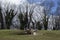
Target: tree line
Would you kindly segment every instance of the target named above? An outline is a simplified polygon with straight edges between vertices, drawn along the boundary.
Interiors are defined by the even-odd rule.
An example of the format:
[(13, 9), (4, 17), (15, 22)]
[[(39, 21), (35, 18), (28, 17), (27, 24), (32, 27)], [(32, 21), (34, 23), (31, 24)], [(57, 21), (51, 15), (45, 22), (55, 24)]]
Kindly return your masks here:
[[(50, 9), (49, 10), (47, 10), (45, 8), (43, 9), (43, 14), (44, 14), (42, 21), (36, 21), (35, 19), (34, 22), (33, 22), (32, 18), (33, 19), (32, 15), (33, 17), (34, 7), (32, 7), (32, 9), (30, 9), (30, 11), (28, 11), (28, 6), (26, 6), (26, 12), (24, 14), (20, 11), (18, 18), (19, 18), (19, 21), (20, 21), (20, 29), (24, 29), (25, 28), (25, 29), (27, 28), (30, 29), (33, 28), (33, 29), (38, 29), (41, 30), (42, 28), (44, 28), (44, 30), (47, 30), (48, 29), (49, 17), (50, 15), (48, 14), (50, 12)], [(0, 6), (0, 29), (10, 29), (10, 27), (12, 25), (12, 21), (14, 17), (16, 16), (17, 12), (14, 14), (14, 10), (13, 9), (10, 9), (10, 11), (8, 11), (8, 7), (7, 10), (5, 11), (6, 15), (5, 15), (5, 24), (6, 26), (4, 26), (4, 18), (3, 18), (2, 7)], [(59, 9), (60, 7), (57, 8), (57, 12), (56, 12), (58, 16), (57, 18), (55, 18), (55, 22), (54, 22), (55, 24), (54, 24), (55, 26), (53, 26), (53, 28), (54, 30), (58, 30), (60, 28), (60, 13), (59, 13)], [(52, 16), (53, 17), (54, 15), (50, 13)], [(41, 23), (41, 22), (43, 22)], [(49, 15), (49, 16), (48, 15)], [(38, 19), (37, 20), (38, 20)], [(53, 20), (54, 21), (54, 20)]]

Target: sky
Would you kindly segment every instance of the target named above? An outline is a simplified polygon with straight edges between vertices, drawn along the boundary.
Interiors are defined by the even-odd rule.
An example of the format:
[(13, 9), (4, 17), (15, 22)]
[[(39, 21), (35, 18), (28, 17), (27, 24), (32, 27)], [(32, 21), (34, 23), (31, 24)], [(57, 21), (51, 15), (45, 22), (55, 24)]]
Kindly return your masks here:
[(40, 1), (42, 0), (27, 0), (31, 3), (41, 2)]
[(21, 4), (26, 0), (0, 0), (2, 3), (7, 3), (8, 5), (8, 3), (17, 5)]
[[(60, 1), (58, 0), (27, 0), (29, 3), (41, 3), (45, 1), (45, 4), (48, 5), (50, 5), (48, 3), (52, 1), (53, 1), (54, 5), (51, 9), (51, 13), (55, 13), (56, 10), (58, 6), (57, 1)], [(1, 1), (3, 2), (1, 3), (9, 3), (18, 5), (21, 4), (26, 1), (26, 0), (0, 0)], [(48, 7), (50, 6), (45, 6)]]
[[(60, 1), (58, 0), (52, 0), (54, 4), (54, 5), (51, 9), (51, 13), (55, 14), (53, 13), (55, 13), (58, 6), (57, 1)], [(27, 0), (31, 3), (40, 3), (44, 1), (44, 0)], [(48, 3), (52, 1), (50, 0), (45, 0), (45, 3), (48, 5), (50, 5)]]

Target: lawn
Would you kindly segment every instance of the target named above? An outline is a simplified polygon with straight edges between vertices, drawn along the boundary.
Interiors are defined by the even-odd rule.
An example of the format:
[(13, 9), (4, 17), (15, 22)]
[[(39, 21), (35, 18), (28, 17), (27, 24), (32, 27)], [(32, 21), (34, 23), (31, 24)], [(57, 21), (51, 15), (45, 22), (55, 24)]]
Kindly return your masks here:
[(40, 32), (40, 29), (37, 33), (37, 35), (33, 36), (35, 35), (31, 35), (23, 34), (24, 31), (20, 30), (0, 30), (0, 40), (60, 40), (60, 31), (58, 30), (59, 31), (54, 30), (56, 31), (51, 31), (41, 30)]

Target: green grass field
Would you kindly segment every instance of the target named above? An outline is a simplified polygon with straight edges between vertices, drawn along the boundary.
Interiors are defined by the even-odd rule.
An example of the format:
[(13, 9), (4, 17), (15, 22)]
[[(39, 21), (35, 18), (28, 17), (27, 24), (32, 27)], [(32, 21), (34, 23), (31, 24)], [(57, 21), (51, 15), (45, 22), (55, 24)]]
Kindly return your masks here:
[(60, 40), (60, 31), (48, 31), (42, 30), (37, 32), (37, 35), (33, 36), (35, 35), (25, 35), (24, 36), (23, 31), (19, 30), (0, 30), (0, 40)]

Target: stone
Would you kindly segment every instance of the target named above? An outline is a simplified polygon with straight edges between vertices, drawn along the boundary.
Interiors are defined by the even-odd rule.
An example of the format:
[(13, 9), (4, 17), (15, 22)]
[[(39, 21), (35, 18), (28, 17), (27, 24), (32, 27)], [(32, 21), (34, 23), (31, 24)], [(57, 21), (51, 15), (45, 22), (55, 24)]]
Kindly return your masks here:
[(36, 32), (33, 32), (33, 35), (37, 35)]

